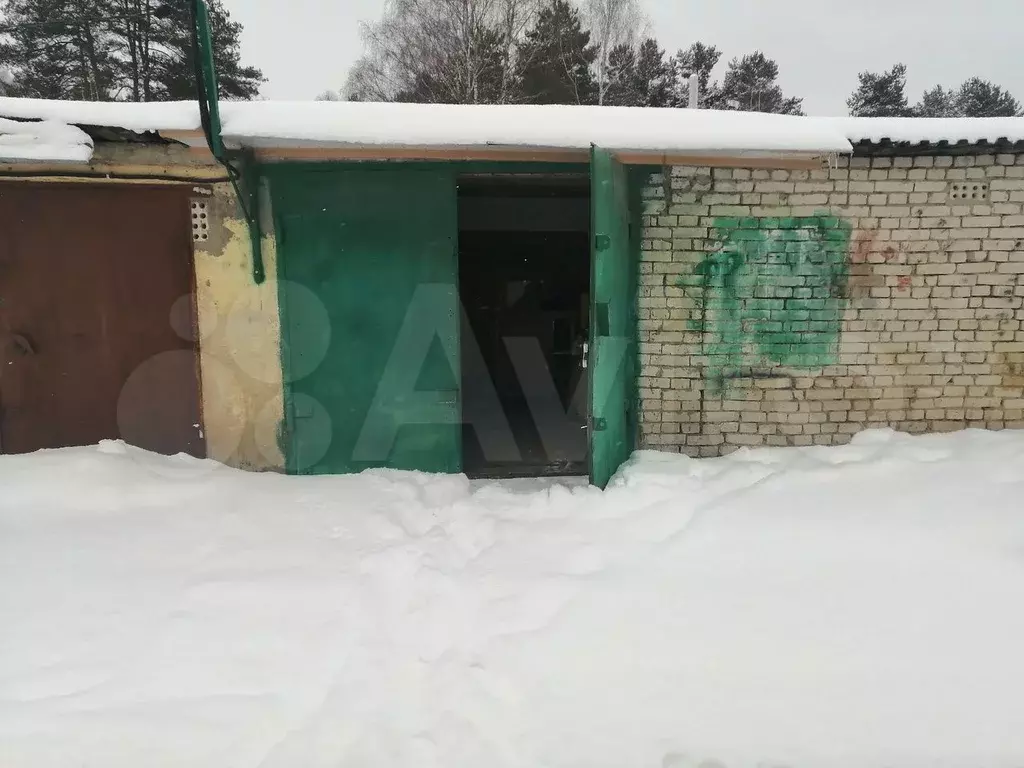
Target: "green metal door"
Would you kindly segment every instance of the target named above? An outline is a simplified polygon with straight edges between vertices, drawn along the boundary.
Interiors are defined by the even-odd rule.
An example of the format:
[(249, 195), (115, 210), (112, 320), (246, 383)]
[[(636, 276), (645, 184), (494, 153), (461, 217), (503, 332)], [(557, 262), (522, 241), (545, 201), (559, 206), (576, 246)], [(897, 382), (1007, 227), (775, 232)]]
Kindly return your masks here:
[(286, 423), (283, 441), (288, 471), (298, 473), (346, 473), (376, 467), (442, 472), (461, 471), (461, 431), (456, 244), (457, 234), (455, 177), (440, 168), (377, 168), (305, 169), (293, 167), (269, 170), (278, 243)]
[(603, 488), (632, 451), (635, 437), (634, 356), (635, 319), (634, 304), (635, 281), (630, 232), (630, 196), (626, 170), (610, 153), (597, 147), (591, 147), (592, 263), (590, 322), (590, 475), (592, 483)]

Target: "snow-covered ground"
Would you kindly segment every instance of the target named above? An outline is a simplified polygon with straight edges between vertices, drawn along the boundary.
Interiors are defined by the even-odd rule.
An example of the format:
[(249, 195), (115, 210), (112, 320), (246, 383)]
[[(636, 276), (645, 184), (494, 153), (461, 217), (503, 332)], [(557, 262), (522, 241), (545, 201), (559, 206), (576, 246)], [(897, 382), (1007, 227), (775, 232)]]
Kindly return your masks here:
[(688, 768), (713, 762), (726, 768), (1018, 767), (1024, 763), (1024, 433), (970, 433), (914, 438), (876, 430), (841, 448), (759, 450), (703, 461), (642, 452), (607, 492), (560, 483), (469, 483), (463, 478), (377, 472), (347, 477), (297, 478), (248, 474), (189, 459), (156, 457), (117, 444), (0, 458), (0, 766), (213, 767)]

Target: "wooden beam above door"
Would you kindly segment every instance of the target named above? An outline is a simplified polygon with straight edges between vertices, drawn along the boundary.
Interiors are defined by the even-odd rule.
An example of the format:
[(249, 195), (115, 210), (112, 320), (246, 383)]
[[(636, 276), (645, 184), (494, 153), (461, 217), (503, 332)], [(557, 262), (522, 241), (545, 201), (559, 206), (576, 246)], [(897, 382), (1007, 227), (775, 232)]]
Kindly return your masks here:
[[(461, 161), (589, 163), (589, 149), (502, 146), (498, 147), (460, 147), (319, 145), (302, 147), (272, 146), (253, 147), (256, 160), (263, 162), (297, 161), (308, 162), (410, 161)], [(773, 169), (811, 170), (821, 168), (827, 159), (819, 153), (793, 152), (734, 153), (710, 151), (702, 153), (641, 150), (612, 150), (613, 155), (621, 164), (658, 166), (671, 165)], [(191, 145), (195, 152), (208, 154), (200, 132), (193, 131), (164, 131), (161, 136)]]
[[(295, 161), (462, 161), (589, 163), (588, 150), (531, 148), (452, 148), (438, 149), (414, 147), (285, 147), (255, 149), (256, 158), (262, 162)], [(617, 151), (612, 154), (624, 165), (687, 165), (707, 167), (767, 168), (774, 169), (816, 169), (822, 167), (824, 160), (821, 156), (774, 156), (683, 155), (669, 153), (634, 151)]]

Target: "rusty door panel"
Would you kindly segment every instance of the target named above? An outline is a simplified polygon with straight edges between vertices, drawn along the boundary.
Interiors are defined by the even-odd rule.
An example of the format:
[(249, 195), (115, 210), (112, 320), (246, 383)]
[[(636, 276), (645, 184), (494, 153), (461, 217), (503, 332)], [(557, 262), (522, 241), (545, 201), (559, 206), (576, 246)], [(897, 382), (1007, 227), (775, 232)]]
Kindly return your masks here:
[(48, 448), (95, 443), (101, 439), (118, 438), (157, 452), (203, 455), (197, 350), (194, 338), (193, 267), (188, 188), (9, 182), (0, 184), (0, 453), (19, 453)]

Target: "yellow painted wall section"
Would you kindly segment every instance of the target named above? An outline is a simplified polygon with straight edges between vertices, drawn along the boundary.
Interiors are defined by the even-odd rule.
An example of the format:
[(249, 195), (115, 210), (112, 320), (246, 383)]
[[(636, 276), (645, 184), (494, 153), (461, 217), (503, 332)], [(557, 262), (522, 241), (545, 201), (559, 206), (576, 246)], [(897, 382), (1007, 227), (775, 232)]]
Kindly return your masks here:
[(263, 255), (267, 278), (261, 286), (253, 282), (249, 233), (230, 184), (216, 184), (206, 199), (209, 225), (209, 239), (195, 243), (196, 289), (201, 358), (203, 410), (208, 456), (229, 465), (246, 469), (283, 470), (285, 460), (278, 444), (279, 429), (283, 421), (283, 391), (280, 346), (280, 327), (275, 242), (272, 233), (263, 235)]

